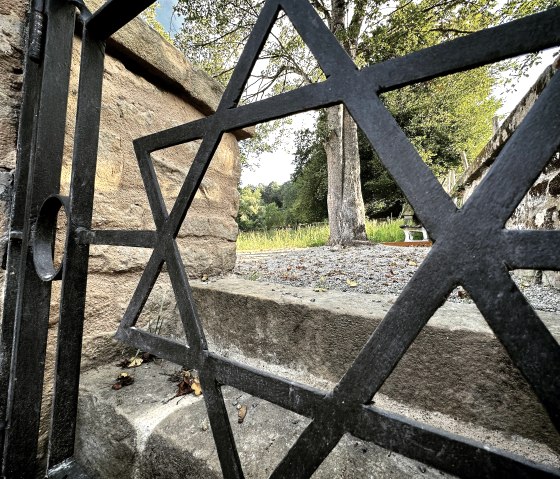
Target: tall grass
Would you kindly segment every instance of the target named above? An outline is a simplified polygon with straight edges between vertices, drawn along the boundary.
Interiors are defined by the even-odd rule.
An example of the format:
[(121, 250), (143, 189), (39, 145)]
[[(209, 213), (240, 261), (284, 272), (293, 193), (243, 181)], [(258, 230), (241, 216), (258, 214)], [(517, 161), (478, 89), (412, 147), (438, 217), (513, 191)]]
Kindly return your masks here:
[[(329, 237), (329, 229), (328, 224), (319, 224), (292, 228), (245, 232), (240, 232), (237, 241), (237, 251), (256, 251), (297, 248), (302, 248), (326, 245)], [(380, 222), (369, 220), (366, 223), (366, 233), (369, 240), (373, 242), (392, 242), (404, 240), (404, 234), (400, 226), (402, 223), (401, 219), (389, 222)]]
[(403, 220), (395, 220), (384, 222), (378, 222), (374, 220), (366, 220), (366, 233), (368, 240), (376, 243), (393, 242), (397, 242), (404, 241), (405, 237), (403, 230), (399, 227), (403, 224)]

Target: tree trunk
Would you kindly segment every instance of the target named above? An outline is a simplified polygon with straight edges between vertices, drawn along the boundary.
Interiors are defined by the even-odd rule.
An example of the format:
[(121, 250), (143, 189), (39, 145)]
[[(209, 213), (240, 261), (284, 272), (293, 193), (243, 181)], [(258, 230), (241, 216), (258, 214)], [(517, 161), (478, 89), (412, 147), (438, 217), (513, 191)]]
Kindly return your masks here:
[(330, 231), (329, 245), (348, 245), (358, 241), (366, 241), (365, 222), (365, 210), (361, 191), (360, 172), (360, 164), (358, 150), (357, 126), (344, 106), (330, 107), (327, 111), (327, 125), (328, 131), (324, 146), (326, 152), (328, 172), (328, 192), (327, 201)]
[[(366, 240), (365, 223), (365, 210), (361, 191), (360, 166), (358, 147), (357, 126), (345, 107), (339, 105), (327, 109), (327, 135), (324, 145), (327, 159), (328, 187), (327, 201), (330, 232), (329, 245), (346, 245)], [(347, 12), (347, 0), (331, 0), (331, 17), (329, 27), (349, 54), (354, 57), (356, 39), (349, 38), (345, 29), (345, 19)]]

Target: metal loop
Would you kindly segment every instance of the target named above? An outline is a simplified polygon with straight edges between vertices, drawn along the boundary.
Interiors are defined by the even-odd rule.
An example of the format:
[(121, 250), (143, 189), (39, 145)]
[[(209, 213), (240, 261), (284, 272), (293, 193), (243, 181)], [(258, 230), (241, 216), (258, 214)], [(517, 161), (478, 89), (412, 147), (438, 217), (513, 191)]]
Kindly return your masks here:
[[(70, 223), (70, 213), (69, 200), (68, 196), (52, 195), (45, 200), (41, 206), (36, 223), (35, 234), (33, 240), (33, 260), (37, 274), (44, 281), (49, 281), (60, 280), (62, 276), (64, 256), (58, 268), (55, 268), (53, 258), (57, 219), (58, 213), (62, 207), (66, 215), (68, 226)], [(67, 243), (68, 235), (68, 230), (65, 239), (65, 244)]]

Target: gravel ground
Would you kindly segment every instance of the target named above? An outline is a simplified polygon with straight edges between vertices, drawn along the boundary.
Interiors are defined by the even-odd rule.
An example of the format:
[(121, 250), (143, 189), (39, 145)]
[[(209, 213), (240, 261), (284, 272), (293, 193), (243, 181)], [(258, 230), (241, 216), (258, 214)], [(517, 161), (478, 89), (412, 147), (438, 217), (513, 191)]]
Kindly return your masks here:
[[(321, 247), (270, 252), (248, 253), (238, 253), (236, 266), (234, 273), (246, 279), (314, 288), (323, 291), (333, 289), (352, 292), (398, 295), (429, 252), (429, 248), (421, 247), (399, 247), (380, 245), (370, 245), (345, 248)], [(560, 310), (560, 291), (540, 285), (531, 285), (516, 279), (518, 285), (535, 309), (554, 312)], [(453, 302), (472, 302), (462, 288), (457, 288), (448, 299)]]

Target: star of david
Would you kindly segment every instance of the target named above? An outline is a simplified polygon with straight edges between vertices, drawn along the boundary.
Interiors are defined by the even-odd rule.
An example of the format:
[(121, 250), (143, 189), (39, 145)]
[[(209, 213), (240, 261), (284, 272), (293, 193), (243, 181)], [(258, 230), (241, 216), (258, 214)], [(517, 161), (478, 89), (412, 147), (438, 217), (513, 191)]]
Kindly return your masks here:
[[(468, 69), (560, 43), (560, 8), (359, 70), (306, 0), (267, 0), (217, 110), (212, 116), (135, 140), (134, 145), (158, 233), (153, 252), (117, 332), (119, 339), (158, 356), (199, 371), (208, 413), (224, 476), (234, 478), (244, 477), (220, 388), (226, 384), (313, 419), (270, 477), (310, 477), (346, 433), (459, 475), (470, 475), (474, 469), (481, 477), (509, 471), (514, 478), (532, 474), (557, 475), (556, 471), (371, 406), (372, 399), (424, 326), (454, 288), (461, 284), (471, 296), (491, 328), (539, 398), (556, 428), (560, 430), (560, 347), (510, 277), (509, 269), (520, 268), (560, 270), (560, 231), (509, 231), (505, 224), (560, 144), (560, 75), (555, 75), (464, 207), (458, 210), (378, 97), (380, 93), (425, 80)], [(434, 241), (432, 250), (333, 391), (327, 393), (236, 363), (209, 351), (176, 241), (176, 237), (211, 160), (224, 133), (307, 110), (337, 105), (344, 104), (400, 187)], [(285, 12), (328, 78), (322, 82), (244, 106), (238, 106), (242, 90), (281, 9)], [(134, 327), (165, 262), (189, 345), (167, 339)], [(150, 152), (195, 140), (203, 140), (171, 212), (167, 211), (150, 157)]]

